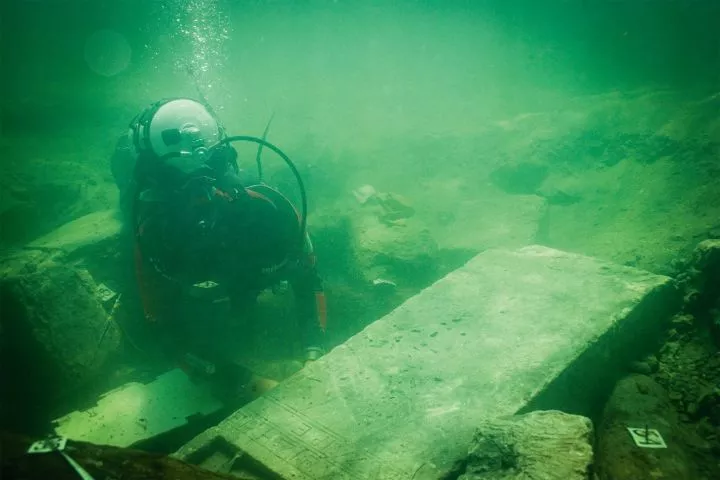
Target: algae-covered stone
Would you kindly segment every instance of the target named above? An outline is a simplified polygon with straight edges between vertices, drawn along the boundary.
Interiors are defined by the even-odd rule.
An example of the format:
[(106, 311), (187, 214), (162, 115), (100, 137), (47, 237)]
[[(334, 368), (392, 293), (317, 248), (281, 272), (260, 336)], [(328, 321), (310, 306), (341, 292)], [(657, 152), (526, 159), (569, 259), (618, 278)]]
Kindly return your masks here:
[(367, 283), (380, 279), (401, 283), (411, 282), (425, 284), (434, 277), (438, 263), (438, 247), (432, 235), (422, 222), (411, 217), (399, 222), (388, 224), (380, 217), (370, 214), (361, 214), (352, 218), (352, 238), (356, 263)]
[(246, 405), (218, 425), (185, 445), (176, 455), (211, 468), (216, 455), (240, 456), (273, 471), (277, 477), (285, 479), (446, 479), (466, 453), (475, 428), (487, 419), (538, 410), (557, 410), (590, 415), (633, 356), (650, 344), (679, 305), (680, 297), (669, 278), (535, 245), (515, 250), (488, 250), (433, 284), (252, 403)]
[(119, 348), (120, 333), (115, 324), (109, 322), (108, 315), (96, 295), (97, 286), (88, 271), (50, 261), (46, 261), (24, 270), (5, 276), (0, 282), (0, 301), (2, 305), (0, 348), (3, 381), (13, 388), (3, 389), (2, 402), (5, 409), (36, 406), (82, 385), (97, 376), (108, 357)]
[(102, 242), (116, 240), (122, 231), (122, 223), (118, 212), (114, 210), (104, 210), (89, 214), (68, 223), (40, 238), (28, 244), (27, 248), (32, 249), (57, 250), (66, 254), (71, 254), (85, 247), (96, 245)]
[(716, 239), (708, 239), (698, 244), (692, 256), (691, 265), (694, 270), (701, 271), (708, 275), (717, 275), (720, 270), (720, 240)]
[[(710, 455), (708, 444), (699, 437), (692, 427), (688, 428), (681, 422), (666, 390), (652, 379), (642, 375), (631, 375), (618, 382), (606, 406), (598, 426), (597, 455), (597, 472), (600, 480), (632, 480), (644, 478), (691, 479), (717, 478), (703, 474), (700, 467), (703, 462), (698, 462), (700, 454)], [(627, 431), (628, 427), (656, 429), (669, 447), (664, 449), (638, 448)]]
[(590, 472), (593, 461), (593, 423), (586, 417), (555, 411), (538, 411), (523, 415), (487, 420), (478, 426), (470, 448), (465, 471), (457, 480), (521, 480), (539, 478), (550, 480), (585, 480), (590, 478)]

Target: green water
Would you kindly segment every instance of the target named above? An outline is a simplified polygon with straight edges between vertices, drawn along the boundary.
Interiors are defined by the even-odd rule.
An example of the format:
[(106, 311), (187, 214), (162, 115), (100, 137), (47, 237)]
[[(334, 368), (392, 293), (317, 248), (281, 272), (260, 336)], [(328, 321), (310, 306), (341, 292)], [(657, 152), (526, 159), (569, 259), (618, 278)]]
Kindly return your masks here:
[[(84, 214), (116, 207), (118, 199), (109, 166), (116, 139), (141, 109), (163, 97), (205, 97), (231, 135), (260, 135), (272, 114), (274, 118), (269, 138), (292, 157), (305, 180), (321, 273), (328, 281), (335, 345), (480, 251), (498, 246), (537, 243), (670, 275), (701, 239), (720, 236), (720, 77), (720, 4), (716, 1), (383, 1), (59, 0), (7, 0), (0, 6), (0, 249), (13, 250)], [(430, 234), (436, 249), (431, 272), (416, 273), (421, 254), (395, 261), (412, 264), (380, 271), (400, 287), (394, 296), (381, 298), (364, 290), (373, 273), (354, 260), (350, 235), (342, 226), (360, 210), (352, 192), (365, 184), (400, 197), (414, 210), (413, 221)], [(266, 154), (268, 179), (296, 200), (299, 191), (281, 161)], [(241, 167), (254, 169), (254, 147), (239, 146)]]
[[(313, 205), (330, 201), (360, 181), (412, 195), (419, 180), (448, 176), (482, 176), (489, 165), (502, 160), (553, 161), (553, 152), (529, 144), (547, 139), (563, 142), (576, 130), (613, 130), (617, 114), (630, 126), (656, 131), (677, 117), (684, 105), (712, 93), (718, 82), (718, 40), (714, 29), (717, 7), (711, 2), (247, 2), (198, 1), (106, 2), (37, 0), (3, 2), (2, 74), (3, 244), (20, 244), (79, 214), (112, 205), (115, 200), (106, 166), (115, 137), (144, 105), (166, 96), (198, 96), (198, 87), (219, 112), (230, 133), (260, 133), (272, 112), (278, 113), (271, 138), (293, 153), (308, 177)], [(615, 103), (589, 96), (643, 90), (650, 93), (670, 89), (677, 95), (669, 101)], [(497, 122), (536, 112), (546, 116), (529, 125), (518, 126), (520, 139), (493, 129)], [(697, 113), (701, 124), (689, 135), (706, 138), (704, 113)], [(481, 183), (470, 186), (481, 194)], [(560, 112), (566, 119), (549, 118)]]
[[(278, 112), (271, 138), (293, 152), (303, 167), (316, 169), (311, 198), (316, 203), (343, 192), (347, 182), (379, 183), (409, 193), (417, 179), (449, 173), (454, 169), (468, 176), (481, 169), (486, 157), (504, 153), (515, 159), (537, 153), (509, 151), (500, 135), (486, 130), (490, 124), (526, 113), (595, 110), (599, 102), (584, 95), (666, 89), (679, 91), (678, 107), (685, 98), (712, 91), (718, 80), (718, 43), (714, 25), (718, 7), (711, 2), (346, 2), (98, 1), (4, 1), (2, 39), (2, 122), (3, 192), (4, 244), (26, 241), (78, 212), (113, 204), (112, 192), (102, 188), (108, 179), (106, 164), (114, 137), (143, 106), (164, 96), (199, 95), (186, 69), (191, 68), (202, 92), (219, 112), (231, 133), (260, 133), (271, 112)], [(666, 112), (666, 101), (649, 107), (626, 104), (623, 115), (642, 119)], [(64, 192), (77, 167), (84, 173), (83, 192)], [(525, 133), (531, 138), (557, 126), (549, 119)], [(583, 127), (603, 129), (608, 123), (590, 120)]]

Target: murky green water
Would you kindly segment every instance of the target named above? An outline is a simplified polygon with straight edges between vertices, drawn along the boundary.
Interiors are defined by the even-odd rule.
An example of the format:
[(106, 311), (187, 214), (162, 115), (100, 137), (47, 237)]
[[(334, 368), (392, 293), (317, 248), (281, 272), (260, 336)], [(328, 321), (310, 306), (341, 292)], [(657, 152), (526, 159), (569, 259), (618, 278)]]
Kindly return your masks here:
[[(259, 1), (183, 0), (154, 1), (8, 0), (0, 8), (0, 169), (0, 246), (5, 257), (64, 224), (89, 213), (116, 208), (119, 196), (109, 166), (116, 140), (134, 116), (151, 103), (165, 97), (191, 97), (209, 103), (230, 135), (260, 135), (272, 116), (269, 139), (292, 157), (305, 183), (319, 268), (326, 281), (333, 345), (338, 344), (477, 253), (490, 248), (537, 243), (674, 276), (699, 241), (720, 236), (720, 189), (716, 181), (720, 168), (720, 4), (713, 1), (560, 2), (542, 1)], [(270, 324), (262, 334), (270, 346), (245, 359), (270, 376), (287, 377), (285, 323)], [(282, 161), (266, 151), (266, 179), (296, 202), (300, 198), (296, 182)], [(119, 251), (89, 262), (92, 276), (122, 289), (118, 265), (132, 260)], [(240, 168), (255, 169), (255, 145), (238, 145)], [(362, 204), (367, 185), (383, 199), (371, 211)], [(124, 361), (138, 365), (138, 355), (124, 351)]]

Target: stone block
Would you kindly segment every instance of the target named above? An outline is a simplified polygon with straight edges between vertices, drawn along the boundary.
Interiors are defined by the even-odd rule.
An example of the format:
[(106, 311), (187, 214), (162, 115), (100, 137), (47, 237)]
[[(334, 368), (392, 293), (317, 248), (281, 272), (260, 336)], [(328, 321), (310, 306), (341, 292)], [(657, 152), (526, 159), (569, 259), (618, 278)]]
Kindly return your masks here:
[(4, 275), (0, 282), (0, 303), (3, 307), (0, 322), (0, 356), (3, 382), (13, 387), (4, 390), (1, 397), (4, 415), (16, 420), (28, 409), (45, 407), (57, 396), (68, 393), (97, 377), (110, 356), (119, 349), (120, 341), (120, 330), (103, 306), (97, 295), (97, 287), (91, 275), (85, 270), (47, 260)]
[(670, 278), (540, 246), (531, 246), (516, 250), (487, 250), (429, 287), (260, 398), (247, 405), (176, 452), (176, 456), (203, 465), (213, 456), (213, 445), (223, 445), (223, 454), (249, 460), (283, 479), (441, 479), (465, 455), (476, 426), (486, 419), (531, 411), (554, 409), (583, 414), (595, 408), (622, 370), (679, 307), (680, 295)]

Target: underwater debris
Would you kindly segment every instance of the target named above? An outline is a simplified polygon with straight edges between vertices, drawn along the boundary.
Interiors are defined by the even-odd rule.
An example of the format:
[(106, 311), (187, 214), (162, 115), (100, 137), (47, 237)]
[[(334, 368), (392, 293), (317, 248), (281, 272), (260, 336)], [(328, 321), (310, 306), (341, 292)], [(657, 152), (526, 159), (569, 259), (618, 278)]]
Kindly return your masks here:
[(34, 442), (29, 448), (27, 452), (29, 454), (33, 454), (57, 452), (66, 460), (77, 474), (84, 480), (93, 480), (93, 477), (81, 466), (65, 452), (68, 438), (64, 437), (50, 437), (50, 438)]
[(415, 210), (410, 204), (408, 200), (399, 195), (391, 193), (379, 193), (375, 195), (375, 197), (382, 210), (380, 217), (383, 222), (390, 223), (395, 223), (410, 218), (415, 214)]
[(356, 200), (362, 205), (366, 204), (370, 200), (376, 195), (376, 191), (372, 185), (368, 185), (366, 184), (352, 191), (353, 194)]
[(372, 204), (379, 208), (377, 214), (382, 222), (389, 223), (397, 222), (411, 217), (415, 214), (415, 210), (406, 198), (395, 193), (379, 192), (371, 185), (366, 184), (352, 191), (355, 198), (360, 205), (365, 205)]
[(109, 287), (102, 283), (97, 285), (96, 294), (101, 302), (101, 303), (106, 304), (116, 298), (118, 294), (109, 288)]
[(110, 313), (108, 316), (106, 324), (104, 329), (99, 340), (98, 341), (97, 346), (93, 360), (94, 361), (98, 353), (100, 353), (100, 348), (107, 334), (111, 327), (115, 322), (115, 318), (119, 309), (121, 302), (122, 295), (117, 295), (114, 303)]
[(385, 279), (381, 278), (377, 278), (373, 280), (373, 286), (380, 287), (385, 287), (385, 288), (389, 287), (394, 288), (398, 286), (395, 282)]
[[(221, 473), (213, 473), (191, 464), (183, 462), (175, 458), (144, 452), (138, 449), (128, 449), (71, 440), (67, 441), (66, 451), (71, 452), (72, 458), (94, 478), (112, 480), (144, 480), (149, 478), (183, 480), (231, 480), (239, 477)], [(79, 476), (77, 472), (67, 466), (67, 461), (60, 455), (51, 453), (44, 455), (39, 454), (29, 455), (27, 452), (33, 440), (24, 436), (2, 432), (0, 436), (0, 449), (3, 453), (0, 464), (0, 478), (23, 478), (65, 480), (77, 480), (81, 478), (93, 478)]]
[(660, 432), (656, 429), (651, 429), (646, 425), (643, 427), (628, 427), (627, 429), (636, 446), (643, 448), (668, 448)]

